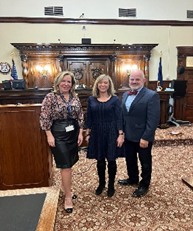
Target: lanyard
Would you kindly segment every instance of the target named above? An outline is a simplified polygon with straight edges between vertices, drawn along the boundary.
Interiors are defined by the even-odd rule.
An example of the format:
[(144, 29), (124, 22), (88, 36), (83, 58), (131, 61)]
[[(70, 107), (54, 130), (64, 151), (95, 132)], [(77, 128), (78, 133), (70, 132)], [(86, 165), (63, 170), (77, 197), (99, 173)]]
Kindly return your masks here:
[(66, 104), (67, 110), (67, 118), (71, 118), (70, 112), (71, 110), (71, 104), (70, 106), (71, 99), (69, 94), (69, 102), (66, 102), (66, 101), (63, 95), (61, 93), (60, 96), (65, 104)]

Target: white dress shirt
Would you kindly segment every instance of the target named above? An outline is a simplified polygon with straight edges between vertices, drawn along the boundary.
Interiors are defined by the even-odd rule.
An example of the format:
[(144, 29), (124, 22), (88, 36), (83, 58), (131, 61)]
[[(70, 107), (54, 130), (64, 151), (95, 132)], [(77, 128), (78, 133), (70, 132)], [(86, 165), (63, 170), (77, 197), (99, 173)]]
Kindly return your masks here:
[(140, 91), (143, 87), (141, 87), (141, 88), (137, 90), (137, 94), (135, 95), (128, 95), (128, 96), (125, 103), (126, 108), (129, 113), (129, 110), (132, 103), (136, 97), (139, 93)]

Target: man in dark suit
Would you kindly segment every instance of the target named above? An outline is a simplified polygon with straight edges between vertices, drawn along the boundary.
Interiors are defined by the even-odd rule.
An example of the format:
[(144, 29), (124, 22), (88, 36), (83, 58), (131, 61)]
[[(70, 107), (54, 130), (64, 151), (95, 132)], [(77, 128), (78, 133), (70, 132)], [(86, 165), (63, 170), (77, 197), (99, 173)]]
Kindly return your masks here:
[[(151, 156), (152, 144), (154, 139), (155, 131), (159, 122), (160, 116), (160, 104), (159, 95), (155, 92), (144, 87), (145, 80), (144, 73), (140, 70), (136, 70), (131, 73), (129, 80), (129, 85), (131, 89), (130, 91), (124, 93), (122, 99), (122, 108), (124, 125), (125, 141), (125, 150), (127, 169), (128, 174), (129, 178), (127, 179), (119, 180), (118, 183), (122, 185), (133, 185), (137, 184), (138, 188), (134, 192), (132, 196), (135, 197), (139, 197), (143, 196), (148, 192), (151, 179), (152, 167), (152, 154)], [(141, 165), (141, 179), (139, 183), (139, 180), (138, 157)]]

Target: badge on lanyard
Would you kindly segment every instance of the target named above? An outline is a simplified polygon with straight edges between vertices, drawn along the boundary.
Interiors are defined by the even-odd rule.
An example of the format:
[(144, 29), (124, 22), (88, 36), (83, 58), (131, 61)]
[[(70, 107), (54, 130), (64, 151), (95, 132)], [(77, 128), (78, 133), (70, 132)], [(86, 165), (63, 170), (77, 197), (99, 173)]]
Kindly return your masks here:
[(70, 125), (65, 128), (66, 132), (69, 132), (74, 130), (74, 125)]
[(70, 112), (71, 110), (71, 105), (70, 104), (71, 100), (69, 95), (69, 102), (68, 104), (61, 93), (60, 95), (63, 101), (66, 105), (67, 109), (67, 117), (68, 119), (71, 118)]

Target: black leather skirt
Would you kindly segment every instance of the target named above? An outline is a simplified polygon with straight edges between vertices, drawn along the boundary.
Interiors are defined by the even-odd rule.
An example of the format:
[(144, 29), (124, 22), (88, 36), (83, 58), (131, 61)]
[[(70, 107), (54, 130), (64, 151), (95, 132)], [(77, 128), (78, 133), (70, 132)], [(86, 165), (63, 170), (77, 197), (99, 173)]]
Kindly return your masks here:
[[(55, 139), (55, 147), (50, 147), (56, 164), (56, 167), (61, 169), (70, 168), (77, 162), (79, 158), (78, 153), (78, 146), (77, 142), (78, 140), (79, 128), (78, 123), (76, 120), (72, 119), (67, 119), (69, 120), (55, 120), (51, 128), (51, 131)], [(72, 127), (68, 127), (72, 125), (74, 129), (72, 131)]]

